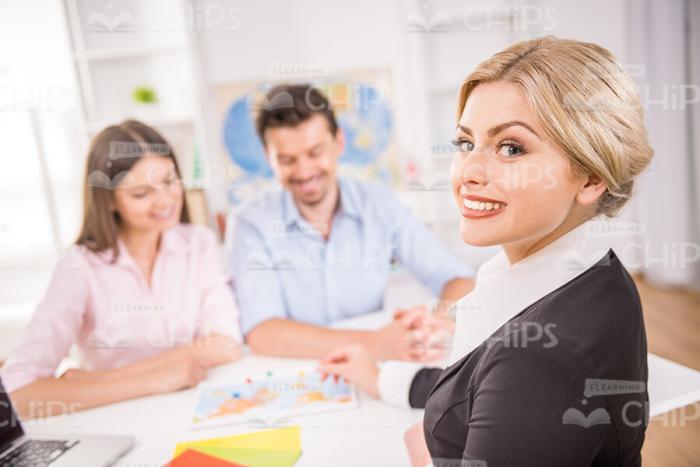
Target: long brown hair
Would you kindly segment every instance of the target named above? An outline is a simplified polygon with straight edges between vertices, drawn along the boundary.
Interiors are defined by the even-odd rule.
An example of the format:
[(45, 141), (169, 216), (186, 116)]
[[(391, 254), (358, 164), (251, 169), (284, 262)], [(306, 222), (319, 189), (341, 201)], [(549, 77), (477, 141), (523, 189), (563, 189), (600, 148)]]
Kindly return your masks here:
[[(154, 154), (172, 159), (178, 178), (182, 177), (171, 145), (154, 129), (136, 120), (127, 120), (119, 124), (107, 127), (94, 137), (89, 148), (83, 184), (84, 195), (82, 224), (79, 235), (75, 243), (86, 247), (95, 253), (110, 250), (113, 254), (112, 261), (116, 260), (119, 254), (117, 243), (120, 221), (119, 214), (111, 209), (113, 191), (136, 163), (147, 154)], [(190, 220), (184, 193), (180, 221), (187, 224)]]

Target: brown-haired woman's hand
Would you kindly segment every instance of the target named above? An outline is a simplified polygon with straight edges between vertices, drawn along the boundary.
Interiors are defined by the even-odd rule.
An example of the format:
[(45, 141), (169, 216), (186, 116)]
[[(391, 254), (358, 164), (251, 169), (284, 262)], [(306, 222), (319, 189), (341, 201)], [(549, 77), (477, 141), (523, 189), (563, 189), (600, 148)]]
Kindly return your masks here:
[(207, 368), (194, 355), (183, 353), (176, 358), (171, 360), (166, 364), (160, 365), (143, 375), (148, 393), (155, 394), (166, 393), (196, 386), (197, 384), (205, 379), (207, 375)]

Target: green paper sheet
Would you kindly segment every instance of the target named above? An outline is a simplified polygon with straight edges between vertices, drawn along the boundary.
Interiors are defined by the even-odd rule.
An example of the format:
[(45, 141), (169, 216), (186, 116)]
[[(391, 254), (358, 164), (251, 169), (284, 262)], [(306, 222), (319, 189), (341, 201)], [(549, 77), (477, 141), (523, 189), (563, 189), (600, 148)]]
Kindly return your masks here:
[(189, 448), (222, 459), (251, 467), (292, 467), (301, 455), (301, 451), (297, 450), (272, 450), (244, 449), (230, 448), (218, 446), (199, 445), (199, 446)]

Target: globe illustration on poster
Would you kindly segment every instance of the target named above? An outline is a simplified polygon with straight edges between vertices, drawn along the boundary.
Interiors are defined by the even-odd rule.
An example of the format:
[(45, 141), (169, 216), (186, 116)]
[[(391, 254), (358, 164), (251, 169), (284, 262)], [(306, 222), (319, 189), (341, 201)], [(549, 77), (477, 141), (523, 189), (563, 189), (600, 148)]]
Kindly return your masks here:
[[(390, 141), (393, 125), (392, 114), (388, 103), (375, 87), (364, 84), (336, 84), (320, 88), (329, 96), (339, 124), (345, 135), (345, 150), (340, 159), (341, 163), (363, 166), (373, 163), (383, 154)], [(226, 114), (223, 127), (223, 137), (227, 153), (231, 160), (249, 174), (267, 178), (272, 176), (272, 170), (265, 156), (263, 147), (257, 135), (254, 120), (262, 91), (255, 91), (234, 101), (230, 106)]]

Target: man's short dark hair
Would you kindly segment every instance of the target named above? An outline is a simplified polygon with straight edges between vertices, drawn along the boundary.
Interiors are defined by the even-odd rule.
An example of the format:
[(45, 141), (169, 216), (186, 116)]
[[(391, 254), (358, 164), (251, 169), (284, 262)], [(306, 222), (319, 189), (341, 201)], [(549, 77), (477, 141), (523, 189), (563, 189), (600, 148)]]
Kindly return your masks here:
[(256, 129), (261, 140), (265, 145), (264, 134), (267, 128), (294, 127), (307, 120), (316, 114), (321, 115), (327, 120), (331, 132), (335, 137), (338, 127), (333, 110), (327, 98), (316, 88), (307, 84), (299, 84), (295, 85), (279, 85), (271, 89), (266, 95), (256, 120)]

